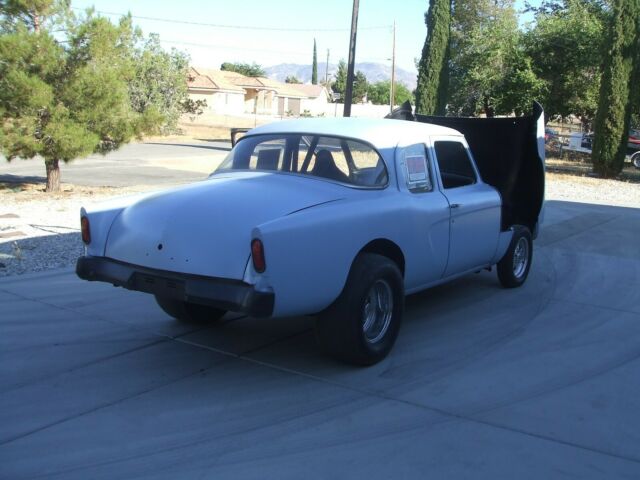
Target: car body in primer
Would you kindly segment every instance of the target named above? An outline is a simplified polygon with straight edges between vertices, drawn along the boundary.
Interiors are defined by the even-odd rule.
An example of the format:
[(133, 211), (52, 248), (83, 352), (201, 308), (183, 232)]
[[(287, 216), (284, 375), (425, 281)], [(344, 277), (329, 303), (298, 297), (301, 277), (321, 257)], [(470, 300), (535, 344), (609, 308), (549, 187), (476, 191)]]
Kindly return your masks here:
[[(513, 243), (523, 230), (529, 231), (528, 247), (524, 276), (505, 286), (517, 286), (525, 280), (531, 261), (532, 243), (540, 222), (544, 184), (544, 148), (540, 148), (529, 162), (539, 162), (536, 167), (517, 165), (519, 171), (505, 173), (499, 178), (483, 163), (496, 185), (487, 184), (461, 131), (432, 123), (391, 119), (336, 119), (287, 120), (255, 128), (237, 142), (226, 161), (204, 181), (162, 192), (116, 200), (91, 210), (81, 209), (85, 255), (78, 260), (77, 273), (82, 279), (110, 282), (117, 286), (154, 294), (163, 310), (181, 320), (217, 318), (229, 310), (265, 317), (318, 314), (318, 338), (323, 349), (335, 357), (356, 364), (371, 364), (383, 359), (392, 347), (401, 321), (404, 296), (502, 262), (503, 275), (519, 277), (515, 264), (523, 258)], [(541, 110), (533, 117), (522, 138), (539, 146), (544, 135)], [(501, 152), (500, 168), (508, 170), (508, 152)], [(513, 189), (528, 190), (524, 198)]]

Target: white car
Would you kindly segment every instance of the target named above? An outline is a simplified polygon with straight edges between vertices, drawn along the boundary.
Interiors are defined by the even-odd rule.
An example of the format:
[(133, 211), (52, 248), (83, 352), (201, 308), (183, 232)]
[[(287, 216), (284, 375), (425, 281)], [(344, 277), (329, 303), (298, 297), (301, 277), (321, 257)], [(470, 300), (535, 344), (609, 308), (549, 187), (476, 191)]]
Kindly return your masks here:
[(132, 200), (124, 200), (90, 211), (81, 209), (81, 225), (87, 253), (77, 261), (77, 273), (82, 279), (102, 281), (155, 295), (158, 303), (169, 315), (182, 320), (215, 320), (232, 310), (259, 317), (317, 314), (317, 337), (324, 350), (339, 359), (358, 364), (372, 364), (384, 358), (392, 348), (402, 323), (404, 296), (496, 264), (501, 283), (508, 287), (518, 287), (526, 280), (532, 260), (532, 240), (538, 229), (544, 194), (544, 128), (538, 115), (504, 122), (491, 130), (514, 133), (502, 149), (483, 134), (490, 147), (480, 146), (476, 164), (465, 136), (457, 130), (433, 124), (387, 119), (308, 119), (278, 122), (253, 129), (240, 139), (220, 167), (205, 181)]

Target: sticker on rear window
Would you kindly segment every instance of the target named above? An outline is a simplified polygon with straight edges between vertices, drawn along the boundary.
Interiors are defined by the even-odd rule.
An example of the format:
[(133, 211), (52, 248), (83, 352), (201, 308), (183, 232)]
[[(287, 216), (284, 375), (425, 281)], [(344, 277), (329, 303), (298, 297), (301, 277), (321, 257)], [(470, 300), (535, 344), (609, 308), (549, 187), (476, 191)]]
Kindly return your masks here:
[(424, 156), (409, 156), (405, 158), (410, 182), (418, 182), (425, 181), (427, 177), (427, 174), (425, 158)]
[(406, 174), (406, 182), (408, 190), (414, 193), (424, 192), (432, 190), (431, 180), (429, 170), (426, 150), (424, 144), (416, 144), (404, 148), (404, 155), (403, 164)]

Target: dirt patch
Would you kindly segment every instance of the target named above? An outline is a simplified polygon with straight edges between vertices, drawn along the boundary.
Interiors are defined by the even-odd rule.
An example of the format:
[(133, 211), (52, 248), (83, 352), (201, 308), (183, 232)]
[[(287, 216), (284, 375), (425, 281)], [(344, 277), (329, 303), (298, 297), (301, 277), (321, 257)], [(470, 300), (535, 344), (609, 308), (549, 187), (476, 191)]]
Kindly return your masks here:
[(6, 212), (7, 207), (14, 202), (20, 204), (34, 202), (42, 202), (48, 204), (51, 209), (56, 209), (56, 204), (68, 201), (75, 201), (82, 199), (90, 201), (103, 199), (118, 195), (124, 195), (148, 191), (157, 190), (159, 187), (142, 185), (143, 186), (119, 187), (98, 187), (80, 186), (67, 183), (62, 183), (60, 192), (50, 193), (45, 192), (45, 182), (39, 183), (24, 182), (26, 183), (0, 182), (0, 218), (9, 218), (16, 214), (12, 212)]
[[(545, 163), (548, 172), (569, 175), (577, 177), (592, 177), (598, 179), (593, 174), (592, 164), (589, 159), (582, 157), (576, 158), (558, 157), (552, 156), (546, 158)], [(637, 169), (629, 163), (625, 163), (623, 170), (615, 180), (633, 183), (640, 183), (640, 169)]]

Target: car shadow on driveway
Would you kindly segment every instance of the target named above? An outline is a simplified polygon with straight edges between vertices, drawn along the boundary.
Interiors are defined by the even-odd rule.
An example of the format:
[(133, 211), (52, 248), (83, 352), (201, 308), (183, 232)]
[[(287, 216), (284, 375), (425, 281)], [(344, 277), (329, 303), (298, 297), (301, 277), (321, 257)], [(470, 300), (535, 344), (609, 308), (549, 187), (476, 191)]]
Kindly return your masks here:
[[(83, 247), (80, 237), (79, 229), (47, 225), (33, 225), (27, 226), (29, 230), (39, 230), (42, 235), (34, 237), (24, 238), (26, 228), (19, 225), (12, 229), (0, 231), (0, 278), (9, 275), (17, 275), (29, 272), (38, 272), (67, 267), (74, 262), (83, 252)], [(11, 277), (18, 281), (19, 277)]]

